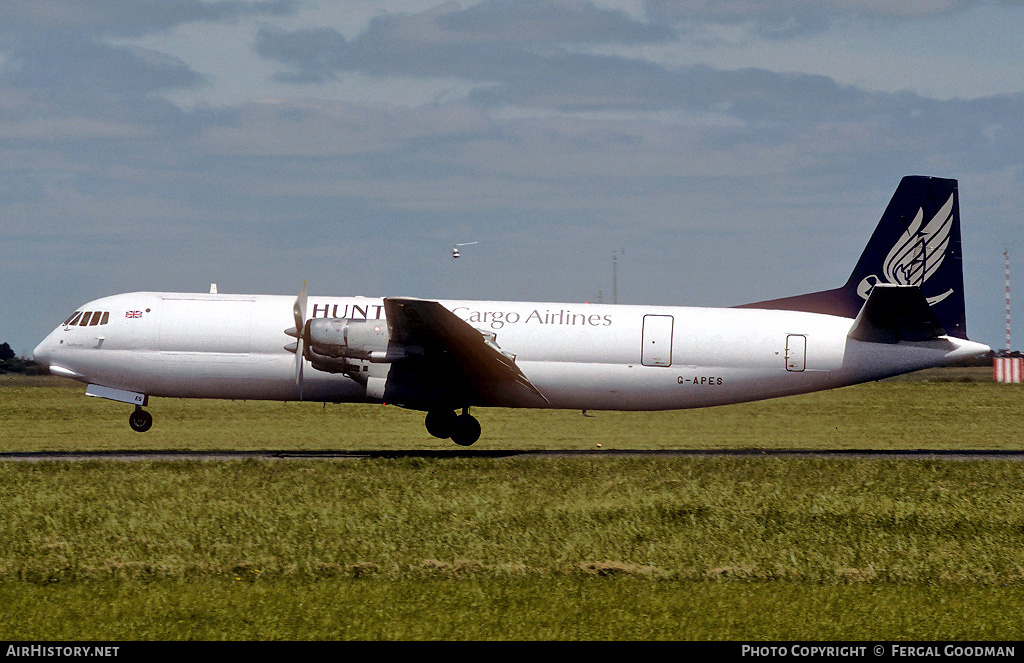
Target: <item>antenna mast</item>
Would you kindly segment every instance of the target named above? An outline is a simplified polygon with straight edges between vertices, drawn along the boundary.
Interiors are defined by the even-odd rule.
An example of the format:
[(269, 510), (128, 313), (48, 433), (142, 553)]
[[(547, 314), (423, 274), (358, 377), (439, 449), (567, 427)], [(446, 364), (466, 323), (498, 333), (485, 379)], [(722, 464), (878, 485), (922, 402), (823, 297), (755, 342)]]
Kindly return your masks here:
[(612, 251), (613, 257), (613, 304), (617, 304), (617, 274), (618, 254), (624, 254), (625, 252), (624, 248)]
[(1011, 351), (1011, 328), (1010, 283), (1010, 265), (1008, 249), (1004, 250), (1005, 268), (1005, 282), (1006, 304), (1006, 345), (1005, 347), (1007, 354)]

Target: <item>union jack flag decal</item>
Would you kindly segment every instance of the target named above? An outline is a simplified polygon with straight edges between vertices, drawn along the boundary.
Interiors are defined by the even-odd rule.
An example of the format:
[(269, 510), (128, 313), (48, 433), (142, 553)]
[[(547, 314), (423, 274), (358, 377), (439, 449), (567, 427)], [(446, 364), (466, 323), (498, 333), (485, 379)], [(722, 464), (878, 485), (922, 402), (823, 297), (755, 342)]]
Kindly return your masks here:
[(125, 315), (126, 318), (141, 318), (142, 316), (142, 311), (134, 310), (136, 311), (127, 311)]

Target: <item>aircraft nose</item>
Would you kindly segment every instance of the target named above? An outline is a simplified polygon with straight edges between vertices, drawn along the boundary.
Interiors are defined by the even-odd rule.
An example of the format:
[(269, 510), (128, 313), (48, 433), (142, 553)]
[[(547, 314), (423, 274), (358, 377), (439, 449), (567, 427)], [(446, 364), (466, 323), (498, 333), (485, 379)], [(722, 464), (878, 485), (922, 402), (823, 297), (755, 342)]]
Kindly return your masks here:
[(32, 354), (33, 360), (38, 364), (47, 368), (49, 368), (52, 357), (52, 345), (48, 336), (47, 339), (45, 339), (35, 347)]

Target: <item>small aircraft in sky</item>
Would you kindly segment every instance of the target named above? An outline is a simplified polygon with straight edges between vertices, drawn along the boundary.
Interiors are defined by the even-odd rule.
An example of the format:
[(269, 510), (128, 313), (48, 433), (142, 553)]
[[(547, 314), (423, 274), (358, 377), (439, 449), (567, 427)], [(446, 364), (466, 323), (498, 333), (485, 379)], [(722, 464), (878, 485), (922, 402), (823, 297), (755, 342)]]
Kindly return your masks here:
[(459, 250), (459, 247), (472, 245), (479, 244), (479, 241), (460, 243), (453, 245), (452, 250), (452, 258), (455, 259), (460, 258), (461, 254)]
[(987, 346), (967, 340), (957, 181), (910, 175), (903, 178), (846, 284), (839, 288), (728, 308), (711, 308), (502, 301), (454, 301), (396, 297), (371, 298), (309, 295), (305, 282), (297, 297), (208, 293), (133, 292), (97, 299), (78, 308), (35, 348), (34, 359), (56, 374), (87, 383), (86, 394), (135, 405), (128, 422), (135, 431), (148, 431), (154, 420), (146, 408), (151, 397), (170, 397), (332, 402), (384, 402), (425, 412), (428, 433), (464, 446), (477, 442), (482, 430), (470, 407), (504, 407), (650, 411), (722, 405), (835, 388), (946, 364), (990, 351)]

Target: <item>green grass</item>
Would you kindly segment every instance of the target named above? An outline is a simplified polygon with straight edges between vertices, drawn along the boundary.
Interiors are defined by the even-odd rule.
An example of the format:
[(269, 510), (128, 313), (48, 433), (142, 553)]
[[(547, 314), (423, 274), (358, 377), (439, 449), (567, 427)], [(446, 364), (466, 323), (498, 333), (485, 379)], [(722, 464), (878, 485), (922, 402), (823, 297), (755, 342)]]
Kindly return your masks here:
[[(947, 639), (953, 636), (1019, 639), (1024, 631), (1024, 506), (1018, 497), (1024, 469), (1019, 463), (800, 459), (602, 459), (569, 459), (191, 462), (187, 463), (37, 463), (0, 465), (0, 598), (0, 636), (10, 639), (140, 637), (163, 638), (305, 638), (608, 638), (612, 639), (823, 638)], [(388, 616), (382, 620), (366, 619), (369, 609)], [(76, 618), (53, 620), (62, 610)], [(25, 612), (26, 601), (44, 606)]]
[[(619, 457), (469, 459), (438, 459), (157, 462), (44, 462), (0, 464), (0, 638), (12, 640), (349, 639), (597, 639), (870, 640), (1021, 639), (1024, 634), (1024, 465), (1011, 461), (943, 461), (880, 459)], [(486, 432), (481, 448), (703, 448), (1020, 448), (1022, 388), (991, 383), (979, 372), (941, 372), (776, 401), (675, 413), (598, 413), (593, 419), (566, 412), (477, 410)], [(154, 400), (155, 427), (144, 436), (131, 432), (124, 421), (129, 407), (82, 396), (83, 386), (48, 377), (0, 381), (0, 450), (174, 448), (454, 449), (423, 434), (421, 414), (390, 407)]]
[[(475, 408), (484, 432), (476, 449), (587, 449), (600, 444), (607, 449), (707, 448), (966, 449), (1021, 449), (1020, 430), (1024, 429), (1024, 387), (993, 383), (990, 368), (929, 370), (899, 379), (780, 399), (711, 408), (664, 412), (592, 412), (588, 418), (575, 411)], [(151, 449), (369, 449), (453, 450), (453, 443), (426, 435), (422, 413), (383, 405), (331, 405), (250, 401), (242, 402), (154, 398), (149, 406), (156, 423), (147, 434), (134, 433), (126, 423), (131, 406), (84, 396), (84, 385), (56, 378), (0, 377), (0, 451)]]
[(905, 640), (1020, 640), (1024, 595), (1020, 587), (992, 588), (879, 584), (811, 585), (782, 582), (653, 582), (631, 578), (586, 578), (562, 577), (395, 581), (378, 579), (266, 580), (255, 582), (209, 579), (180, 582), (83, 582), (64, 587), (0, 583), (0, 614), (17, 616), (0, 629), (0, 637), (21, 640), (315, 640), (824, 640)]
[(631, 574), (659, 579), (842, 582), (874, 579), (888, 582), (1014, 584), (1024, 581), (1024, 506), (1017, 497), (1024, 469), (1018, 462), (852, 461), (802, 459), (603, 459), (566, 459), (315, 461), (7, 464), (0, 466), (0, 578), (41, 583), (87, 579), (181, 579), (237, 573), (256, 577), (330, 577), (361, 574), (400, 579), (461, 572), (494, 575)]

